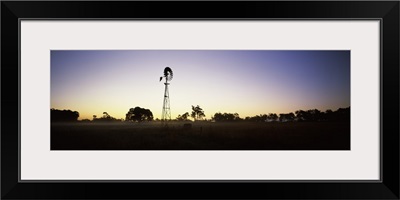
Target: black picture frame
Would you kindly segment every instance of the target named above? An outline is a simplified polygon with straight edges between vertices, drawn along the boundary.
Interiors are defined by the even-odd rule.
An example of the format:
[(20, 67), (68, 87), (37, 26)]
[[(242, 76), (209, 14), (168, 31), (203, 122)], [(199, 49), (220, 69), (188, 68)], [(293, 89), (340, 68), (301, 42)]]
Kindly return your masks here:
[[(194, 199), (212, 198), (241, 199), (259, 198), (264, 199), (399, 199), (399, 13), (400, 3), (396, 1), (257, 1), (244, 2), (240, 1), (199, 1), (195, 2), (183, 1), (168, 2), (164, 1), (118, 1), (114, 2), (108, 1), (1, 1), (1, 199), (153, 199), (175, 198)], [(382, 180), (378, 182), (278, 182), (213, 182), (209, 181), (167, 182), (120, 182), (116, 183), (108, 182), (104, 183), (88, 182), (59, 182), (55, 183), (19, 182), (19, 172), (18, 163), (19, 147), (18, 134), (20, 129), (18, 119), (20, 109), (19, 102), (19, 22), (21, 18), (28, 19), (174, 19), (190, 20), (203, 19), (207, 20), (220, 19), (342, 19), (381, 19), (381, 60), (381, 76), (382, 80), (381, 91), (381, 128), (382, 134), (381, 143), (382, 147), (381, 168)]]

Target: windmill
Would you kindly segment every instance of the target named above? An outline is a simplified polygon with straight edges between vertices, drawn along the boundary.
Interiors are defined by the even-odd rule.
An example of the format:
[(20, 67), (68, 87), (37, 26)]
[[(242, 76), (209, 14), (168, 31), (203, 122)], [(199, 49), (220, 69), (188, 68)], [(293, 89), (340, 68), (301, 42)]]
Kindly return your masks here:
[(169, 96), (168, 85), (169, 85), (168, 81), (171, 81), (173, 77), (173, 73), (170, 67), (166, 67), (164, 70), (164, 76), (160, 77), (160, 82), (164, 77), (165, 81), (165, 84), (164, 82), (165, 88), (163, 105), (162, 116), (161, 118), (162, 122), (166, 124), (167, 121), (172, 119), (171, 118), (170, 103)]

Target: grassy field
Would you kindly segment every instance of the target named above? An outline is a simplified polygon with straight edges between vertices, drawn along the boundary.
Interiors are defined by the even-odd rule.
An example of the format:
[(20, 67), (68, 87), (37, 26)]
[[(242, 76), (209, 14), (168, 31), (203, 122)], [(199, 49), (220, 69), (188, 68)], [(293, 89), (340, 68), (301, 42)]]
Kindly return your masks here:
[(167, 128), (163, 127), (160, 122), (132, 123), (119, 122), (117, 123), (52, 123), (51, 128), (51, 150), (350, 150), (350, 123), (336, 122), (302, 122), (280, 123), (260, 123), (244, 122), (228, 123), (196, 122), (192, 123), (192, 127), (188, 129), (183, 127), (184, 122), (171, 122)]

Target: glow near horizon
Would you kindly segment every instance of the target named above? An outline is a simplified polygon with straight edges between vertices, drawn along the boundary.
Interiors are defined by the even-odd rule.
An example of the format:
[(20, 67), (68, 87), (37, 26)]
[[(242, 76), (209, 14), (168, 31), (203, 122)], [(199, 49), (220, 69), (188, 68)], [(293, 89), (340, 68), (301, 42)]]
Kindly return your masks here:
[(75, 110), (80, 113), (79, 119), (92, 119), (92, 115), (102, 116), (103, 111), (116, 118), (124, 118), (129, 109), (137, 106), (149, 109), (153, 112), (154, 118), (161, 118), (164, 88), (164, 83), (158, 81), (166, 66), (170, 66), (174, 73), (169, 89), (172, 119), (186, 112), (191, 112), (191, 105), (199, 105), (205, 112), (207, 120), (211, 118), (216, 112), (239, 113), (240, 117), (253, 116), (260, 114), (277, 113), (287, 113), (299, 110), (318, 109), (322, 111), (329, 109), (334, 110), (350, 106), (350, 51), (297, 51), (247, 50), (64, 50), (52, 50), (51, 55), (51, 108)]

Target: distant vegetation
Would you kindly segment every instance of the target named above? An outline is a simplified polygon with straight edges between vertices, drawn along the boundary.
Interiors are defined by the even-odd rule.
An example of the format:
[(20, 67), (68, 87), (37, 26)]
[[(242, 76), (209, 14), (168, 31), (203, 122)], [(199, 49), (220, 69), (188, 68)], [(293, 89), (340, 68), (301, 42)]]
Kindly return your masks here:
[(203, 110), (198, 104), (196, 107), (192, 105), (192, 111), (191, 116), (195, 121), (198, 120), (202, 120), (205, 115)]
[(130, 108), (127, 114), (126, 115), (125, 121), (141, 122), (144, 121), (151, 121), (153, 120), (153, 116), (152, 112), (148, 109), (137, 107), (133, 108)]
[(189, 113), (187, 112), (181, 115), (177, 115), (179, 116), (175, 119), (178, 121), (191, 121), (187, 118), (189, 117)]
[[(350, 121), (350, 107), (346, 108), (340, 108), (335, 111), (329, 109), (324, 112), (322, 112), (317, 109), (311, 109), (306, 111), (302, 110), (299, 110), (294, 113), (282, 113), (278, 115), (274, 113), (265, 114), (261, 114), (256, 116), (251, 117), (247, 117), (244, 119), (245, 121), (262, 122), (291, 122), (296, 121), (300, 122), (307, 121), (311, 122), (324, 121)], [(213, 120), (218, 121), (215, 115)], [(239, 121), (240, 119), (235, 120)]]
[[(350, 121), (350, 107), (345, 108), (340, 108), (335, 111), (329, 109), (323, 112), (317, 109), (312, 109), (304, 111), (305, 110), (299, 110), (294, 113), (293, 112), (276, 114), (277, 113), (262, 114), (250, 117), (240, 118), (239, 113), (220, 113), (222, 112), (215, 113), (211, 119), (211, 121), (216, 122), (238, 122), (242, 121), (257, 122), (307, 122), (330, 121)], [(203, 110), (198, 106), (196, 107), (192, 106), (192, 118), (199, 120), (194, 113), (196, 113), (195, 110), (200, 110), (202, 116), (205, 116)], [(182, 121), (182, 116), (179, 115), (176, 120), (178, 121)]]
[(106, 112), (103, 112), (103, 116), (99, 118), (98, 119), (96, 115), (93, 115), (93, 121), (96, 122), (110, 122), (121, 121), (111, 116)]
[[(319, 109), (302, 110), (298, 110), (294, 112), (275, 114), (277, 113), (262, 114), (250, 117), (241, 118), (238, 113), (223, 113), (219, 112), (214, 114), (209, 121), (218, 122), (238, 122), (242, 121), (251, 122), (307, 122), (330, 121), (350, 121), (350, 107), (345, 108), (340, 108), (335, 111), (329, 109), (322, 113)], [(125, 119), (117, 119), (111, 116), (107, 112), (103, 112), (103, 116), (99, 118), (95, 115), (93, 115), (93, 122), (110, 122), (119, 121), (136, 122), (153, 121), (153, 113), (149, 109), (138, 107), (130, 108), (126, 114)], [(51, 122), (71, 122), (78, 121), (79, 113), (80, 112), (68, 110), (59, 110), (51, 108)], [(194, 121), (208, 121), (205, 119), (205, 112), (199, 105), (195, 106), (192, 105), (192, 113), (187, 112), (178, 115), (178, 117), (171, 121), (190, 121), (189, 117), (192, 117)], [(84, 121), (89, 122), (89, 119), (84, 119), (80, 121)]]
[(217, 122), (227, 122), (238, 121), (242, 121), (243, 119), (239, 117), (239, 114), (237, 113), (231, 114), (233, 113), (216, 113), (215, 113), (213, 118), (212, 116), (212, 120), (213, 120)]
[(51, 111), (51, 121), (54, 122), (72, 122), (77, 121), (79, 116), (79, 112), (75, 111), (67, 110), (59, 110), (52, 108)]

